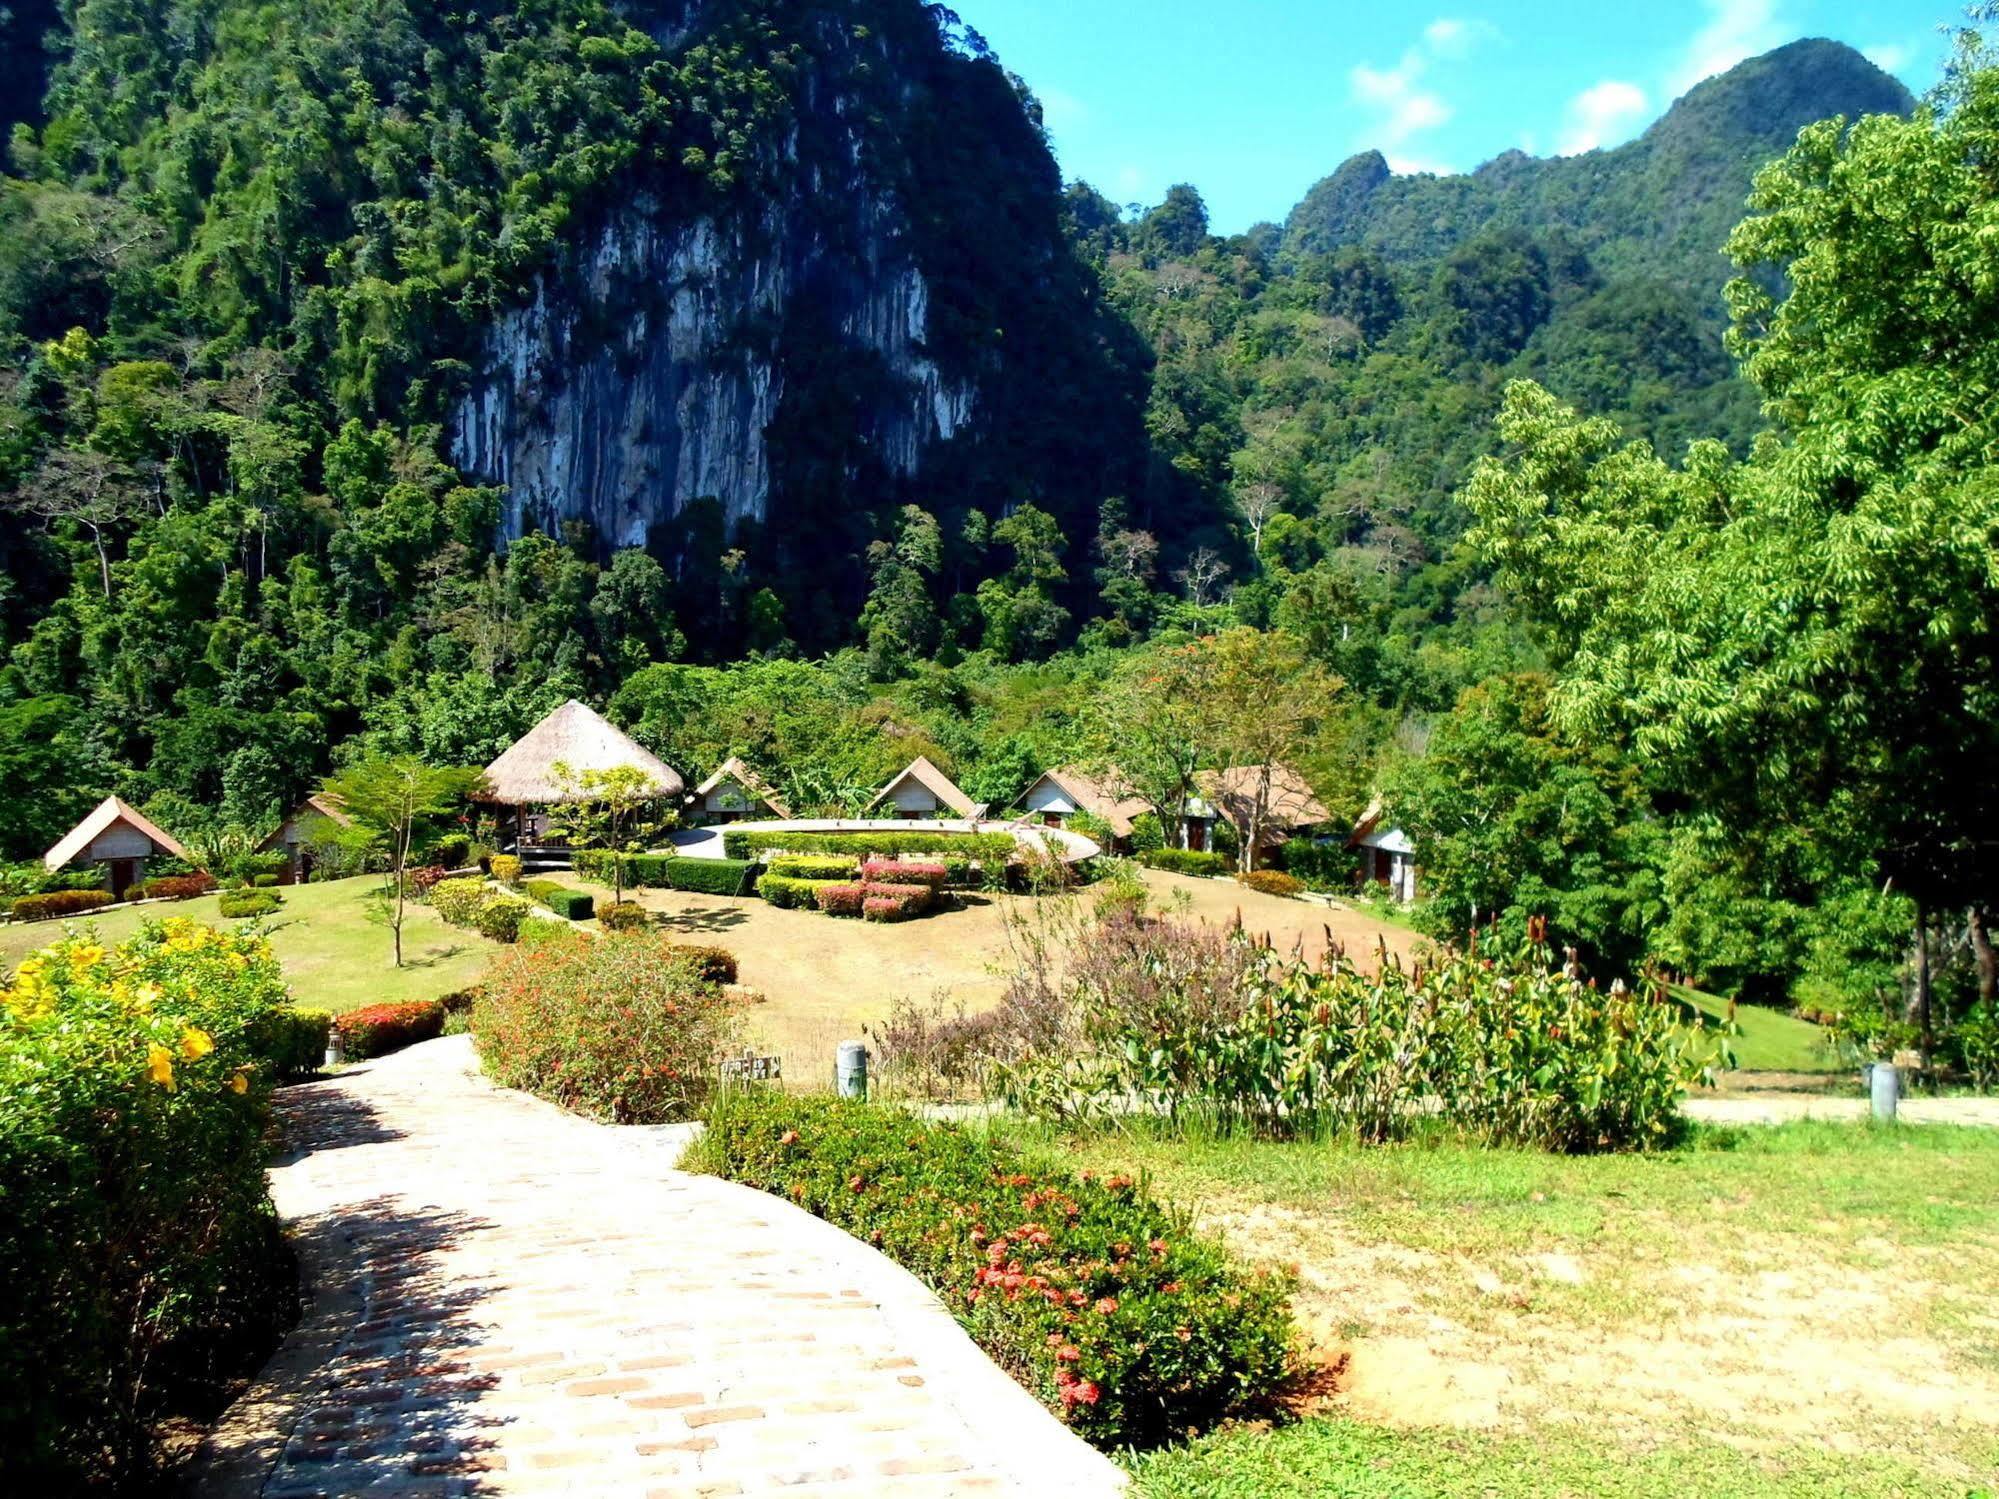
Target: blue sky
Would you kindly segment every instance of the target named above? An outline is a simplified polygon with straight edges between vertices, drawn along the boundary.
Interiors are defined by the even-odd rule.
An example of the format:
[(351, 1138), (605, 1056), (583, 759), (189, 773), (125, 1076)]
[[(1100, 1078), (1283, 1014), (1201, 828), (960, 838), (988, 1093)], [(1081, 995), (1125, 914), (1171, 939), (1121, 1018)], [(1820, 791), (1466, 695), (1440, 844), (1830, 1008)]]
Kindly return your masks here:
[(1963, 14), (1950, 0), (1429, 0), (1421, 3), (1337, 0), (954, 0), (954, 8), (1041, 97), (1065, 176), (1085, 178), (1118, 202), (1156, 202), (1175, 181), (1199, 187), (1218, 233), (1238, 232), (1259, 219), (1281, 220), (1310, 185), (1355, 151), (1377, 147), (1401, 170), (1468, 170), (1511, 146), (1542, 155), (1616, 144), (1638, 133), (1693, 83), (1744, 58), (1802, 36), (1827, 36), (1855, 45), (1920, 93), (1934, 81), (1946, 49), (1938, 28)]

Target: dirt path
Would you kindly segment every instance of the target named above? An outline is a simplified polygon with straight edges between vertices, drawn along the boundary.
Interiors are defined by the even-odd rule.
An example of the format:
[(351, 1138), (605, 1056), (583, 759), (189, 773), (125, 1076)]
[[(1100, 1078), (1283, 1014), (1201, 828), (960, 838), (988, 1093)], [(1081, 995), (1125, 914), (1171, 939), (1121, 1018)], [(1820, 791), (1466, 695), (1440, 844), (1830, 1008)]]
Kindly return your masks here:
[(601, 1127), (484, 1082), (465, 1039), (449, 1037), (282, 1095), (294, 1152), (272, 1170), (274, 1198), (298, 1237), (315, 1298), (303, 1324), (210, 1441), (197, 1491), (213, 1499), (301, 1499), (307, 1495), (587, 1494), (592, 1496), (793, 1493), (849, 1495), (1116, 1494), (1121, 1476), (987, 1360), (921, 1285), (867, 1247), (774, 1197), (673, 1169), (685, 1132)]

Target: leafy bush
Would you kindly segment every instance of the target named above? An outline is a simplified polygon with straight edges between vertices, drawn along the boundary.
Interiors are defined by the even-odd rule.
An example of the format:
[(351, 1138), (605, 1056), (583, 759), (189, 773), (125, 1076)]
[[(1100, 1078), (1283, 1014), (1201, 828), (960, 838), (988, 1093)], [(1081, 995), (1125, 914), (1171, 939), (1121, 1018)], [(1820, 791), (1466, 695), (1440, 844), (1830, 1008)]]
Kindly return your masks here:
[(987, 1352), (1079, 1433), (1105, 1448), (1158, 1443), (1252, 1410), (1282, 1385), (1290, 1373), (1288, 1287), (1281, 1279), (1237, 1269), (1217, 1243), (1191, 1231), (1185, 1216), (1151, 1201), (1127, 1178), (1079, 1178), (956, 1125), (929, 1125), (893, 1108), (734, 1089), (717, 1097), (689, 1164), (783, 1197), (871, 1243), (926, 1282)]
[(23, 959), (0, 995), (0, 1335), (0, 1453), (13, 1493), (38, 1494), (140, 1489), (158, 1456), (154, 1431), (163, 1417), (212, 1412), (226, 1380), (262, 1357), (291, 1313), (290, 1273), (264, 1177), (268, 1084), (290, 998), (267, 942), (176, 918), (146, 923), (134, 938), (110, 951), (89, 936), (69, 936)]
[(1162, 824), (1157, 814), (1149, 811), (1140, 814), (1132, 819), (1132, 833), (1129, 841), (1134, 854), (1140, 854), (1164, 848), (1164, 833)]
[(784, 909), (810, 909), (815, 907), (818, 892), (827, 885), (842, 883), (838, 881), (801, 879), (775, 874), (766, 874), (758, 880), (757, 892), (768, 904)]
[(37, 859), (0, 866), (0, 900), (10, 904), (21, 896), (40, 894), (58, 890), (97, 889), (102, 885), (102, 875), (96, 868), (49, 870)]
[(511, 943), (516, 940), (521, 922), (531, 911), (532, 907), (526, 900), (509, 894), (497, 893), (489, 896), (480, 906), (474, 920), (474, 927), (482, 935), (496, 942)]
[(649, 917), (644, 907), (634, 902), (626, 901), (611, 904), (599, 911), (598, 918), (601, 926), (606, 932), (625, 933), (641, 931), (648, 925)]
[(665, 884), (675, 890), (723, 896), (738, 896), (743, 894), (757, 866), (751, 861), (678, 857), (664, 861)]
[(466, 837), (456, 835), (439, 840), (424, 851), (425, 864), (434, 864), (448, 871), (467, 867), (473, 862), (471, 841)]
[(455, 926), (471, 928), (476, 922), (479, 910), (487, 898), (488, 888), (484, 879), (479, 877), (458, 877), (441, 881), (432, 887), (429, 899), (431, 906), (444, 921)]
[(887, 829), (830, 833), (724, 831), (725, 852), (731, 859), (748, 859), (760, 854), (841, 854), (861, 859), (916, 854), (954, 854), (986, 864), (1004, 864), (1013, 857), (1019, 845), (1011, 834), (943, 833)]
[(1258, 892), (1274, 896), (1293, 897), (1303, 893), (1306, 887), (1303, 881), (1291, 874), (1281, 871), (1264, 869), (1239, 873), (1235, 876), (1239, 883)]
[(274, 873), (256, 873), (251, 878), (251, 884), (254, 889), (271, 889), (277, 887), (281, 882), (281, 875)]
[(1664, 1142), (1678, 1129), (1678, 1098), (1718, 1055), (1710, 1036), (1679, 1029), (1680, 1014), (1664, 993), (1605, 993), (1566, 976), (1555, 966), (1540, 923), (1523, 943), (1478, 957), (1451, 951), (1409, 973), (1394, 963), (1370, 976), (1333, 951), (1319, 968), (1280, 956), (1244, 936), (1119, 913), (1087, 929), (1065, 955), (1043, 947), (1026, 953), (1002, 1009), (1032, 1025), (993, 1072), (1000, 1094), (1021, 1110), (1051, 1119), (1095, 1118), (1127, 1109), (1134, 1098), (1171, 1119), (1278, 1136), (1324, 1131), (1380, 1141), (1436, 1124), (1488, 1141), (1573, 1151), (1642, 1147)]
[(861, 861), (857, 856), (822, 854), (792, 854), (773, 857), (768, 864), (769, 872), (790, 878), (809, 880), (853, 880), (861, 871)]
[(324, 1012), (292, 1009), (276, 1012), (252, 1030), (252, 1047), (269, 1064), (274, 1077), (289, 1080), (310, 1076), (322, 1066), (333, 1018)]
[(546, 879), (534, 879), (526, 882), (524, 888), (529, 895), (559, 916), (571, 921), (589, 920), (594, 914), (594, 897), (588, 893), (575, 891), (554, 880)]
[(1228, 874), (1233, 867), (1232, 861), (1226, 856), (1217, 852), (1162, 848), (1139, 854), (1139, 862), (1149, 867), (1179, 874), (1197, 876), (1214, 876)]
[(350, 1060), (378, 1057), (441, 1035), (445, 1010), (440, 1000), (425, 1000), (381, 1003), (356, 1009), (334, 1017), (333, 1027), (340, 1037), (344, 1055)]
[(870, 860), (861, 867), (862, 881), (869, 883), (922, 884), (934, 891), (941, 891), (947, 882), (949, 871), (942, 863), (906, 863), (899, 861)]
[(492, 878), (508, 886), (519, 885), (522, 875), (522, 861), (518, 856), (497, 854), (490, 858), (490, 873)]
[(247, 851), (238, 854), (229, 861), (228, 872), (235, 879), (256, 885), (266, 876), (272, 884), (289, 868), (289, 855), (281, 850)]
[(522, 919), (517, 933), (516, 942), (527, 945), (582, 936), (566, 919), (531, 916)]
[(710, 960), (655, 933), (609, 941), (566, 941), (510, 950), (496, 958), (471, 1024), (482, 1062), (496, 1082), (536, 1093), (568, 1108), (617, 1123), (653, 1124), (690, 1117), (712, 1089), (717, 1061), (734, 1043), (741, 1006), (699, 975)]
[(426, 865), (405, 870), (404, 877), (410, 893), (419, 899), (427, 899), (434, 887), (448, 875), (449, 871), (444, 865)]
[(856, 882), (819, 882), (814, 892), (814, 901), (817, 909), (824, 914), (845, 917), (857, 917), (861, 915), (869, 890), (866, 885)]
[(215, 890), (217, 883), (213, 876), (203, 870), (187, 874), (157, 877), (141, 883), (132, 894), (137, 898), (184, 900), (199, 897)]
[(738, 980), (738, 961), (734, 954), (720, 947), (696, 944), (672, 944), (670, 951), (674, 960), (688, 962), (703, 981), (718, 984), (735, 984)]
[(18, 921), (32, 921), (74, 916), (112, 904), (112, 896), (104, 890), (57, 890), (16, 898), (11, 908), (13, 918)]
[(1322, 843), (1302, 838), (1292, 838), (1280, 846), (1280, 860), (1286, 872), (1300, 879), (1308, 888), (1326, 893), (1339, 893), (1352, 890), (1359, 883), (1362, 865), (1360, 851), (1339, 843)]
[(861, 913), (869, 920), (891, 922), (911, 919), (928, 910), (934, 898), (933, 888), (927, 885), (870, 884), (864, 887), (866, 896)]
[(283, 899), (278, 891), (270, 889), (224, 891), (218, 897), (218, 910), (221, 917), (231, 919), (244, 919), (259, 918), (273, 914), (281, 908)]

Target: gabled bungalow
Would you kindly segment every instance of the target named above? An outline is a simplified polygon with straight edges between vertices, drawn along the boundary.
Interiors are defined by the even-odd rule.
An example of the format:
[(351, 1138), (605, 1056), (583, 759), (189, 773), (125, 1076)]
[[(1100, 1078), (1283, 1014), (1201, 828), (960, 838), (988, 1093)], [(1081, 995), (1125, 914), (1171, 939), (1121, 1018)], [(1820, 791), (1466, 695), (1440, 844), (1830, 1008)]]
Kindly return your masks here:
[(338, 801), (316, 793), (305, 798), (274, 831), (257, 845), (257, 852), (283, 851), (287, 858), (286, 880), (290, 883), (305, 883), (311, 876), (313, 855), (310, 847), (316, 839), (315, 824), (326, 822), (339, 827), (351, 826), (351, 819), (344, 811)]
[(515, 852), (540, 849), (547, 834), (545, 808), (589, 800), (576, 781), (587, 772), (632, 767), (645, 774), (660, 799), (677, 803), (686, 788), (682, 776), (586, 705), (572, 699), (545, 717), (485, 769), (485, 787), (477, 799), (500, 809), (502, 845)]
[(926, 757), (920, 756), (887, 784), (868, 806), (870, 813), (885, 806), (891, 816), (904, 819), (932, 819), (952, 816), (974, 821), (986, 811), (985, 805), (975, 802)]
[(122, 898), (130, 887), (144, 881), (146, 860), (160, 857), (189, 858), (187, 848), (117, 796), (108, 797), (43, 857), (46, 868), (52, 872), (77, 863), (99, 867), (114, 898)]
[(711, 823), (727, 823), (748, 817), (790, 820), (793, 814), (781, 797), (758, 773), (739, 758), (730, 756), (693, 794), (692, 813), (700, 820)]
[(1079, 811), (1098, 818), (1110, 828), (1115, 846), (1128, 848), (1135, 818), (1153, 810), (1147, 802), (1116, 783), (1115, 773), (1100, 780), (1071, 765), (1045, 771), (1024, 793), (1020, 802), (1029, 815), (1049, 827), (1065, 827)]
[(1365, 881), (1385, 886), (1394, 899), (1406, 903), (1416, 899), (1417, 873), (1413, 841), (1401, 828), (1380, 826), (1385, 812), (1380, 801), (1372, 801), (1349, 837), (1349, 846), (1362, 854), (1361, 876)]
[[(1240, 841), (1248, 837), (1265, 768), (1243, 766), (1201, 773), (1195, 778), (1202, 797), (1190, 804), (1183, 825), (1186, 846), (1196, 848), (1211, 847), (1214, 821), (1226, 818)], [(1280, 762), (1268, 766), (1269, 787), (1260, 839), (1254, 863), (1260, 863), (1272, 856), (1277, 848), (1294, 837), (1310, 836), (1331, 820), (1331, 813), (1318, 799), (1307, 781), (1293, 768)]]

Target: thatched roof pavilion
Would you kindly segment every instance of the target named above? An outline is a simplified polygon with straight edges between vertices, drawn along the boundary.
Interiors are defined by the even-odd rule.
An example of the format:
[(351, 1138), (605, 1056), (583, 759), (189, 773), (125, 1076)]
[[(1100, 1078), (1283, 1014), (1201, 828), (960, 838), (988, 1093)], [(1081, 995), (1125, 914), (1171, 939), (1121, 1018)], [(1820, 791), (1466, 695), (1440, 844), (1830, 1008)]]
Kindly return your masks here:
[[(477, 796), (483, 802), (515, 807), (562, 805), (590, 799), (574, 782), (586, 773), (631, 766), (650, 777), (661, 799), (680, 797), (685, 787), (683, 777), (593, 710), (573, 698), (543, 719), (485, 769), (486, 786)], [(557, 766), (567, 767), (569, 779), (558, 772)]]

